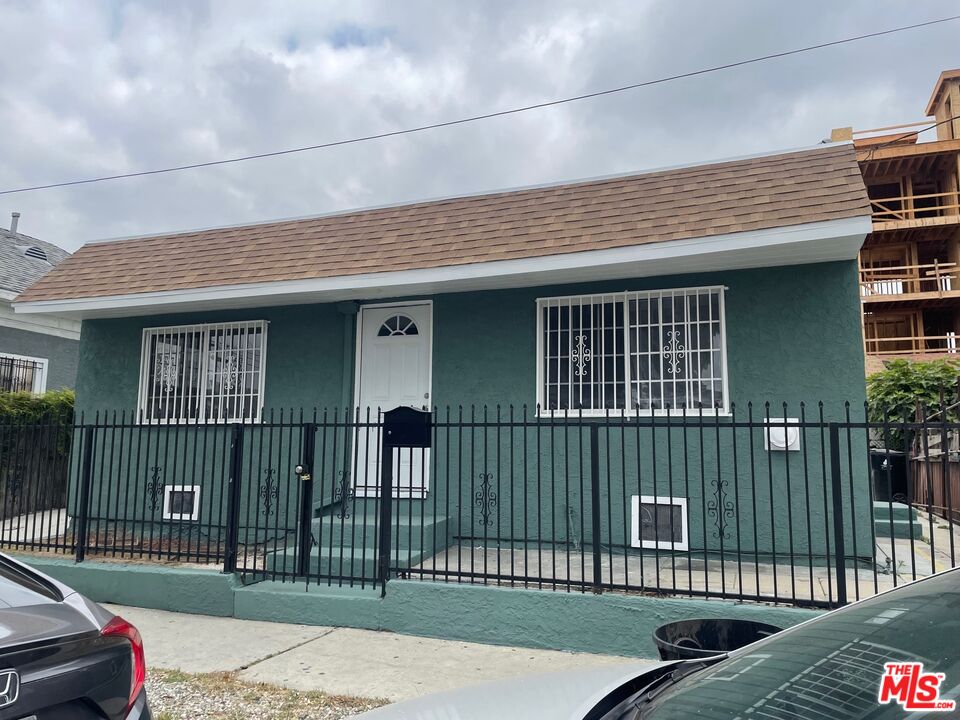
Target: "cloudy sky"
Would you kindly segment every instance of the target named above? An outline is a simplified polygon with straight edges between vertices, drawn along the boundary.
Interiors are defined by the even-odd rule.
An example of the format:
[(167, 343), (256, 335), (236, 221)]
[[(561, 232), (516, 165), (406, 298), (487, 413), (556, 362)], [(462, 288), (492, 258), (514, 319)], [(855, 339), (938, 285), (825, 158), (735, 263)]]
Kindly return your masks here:
[[(378, 133), (587, 92), (953, 14), (956, 0), (806, 2), (689, 0), (574, 2), (553, 0), (462, 2), (202, 2), (198, 0), (51, 2), (0, 0), (0, 189), (197, 162)], [(235, 165), (76, 187), (0, 196), (0, 224), (20, 210), (22, 231), (72, 249), (91, 240), (256, 221), (650, 168), (815, 144), (837, 126), (871, 127), (923, 119), (923, 108), (939, 70), (960, 67), (960, 21), (564, 106), (391, 139)]]

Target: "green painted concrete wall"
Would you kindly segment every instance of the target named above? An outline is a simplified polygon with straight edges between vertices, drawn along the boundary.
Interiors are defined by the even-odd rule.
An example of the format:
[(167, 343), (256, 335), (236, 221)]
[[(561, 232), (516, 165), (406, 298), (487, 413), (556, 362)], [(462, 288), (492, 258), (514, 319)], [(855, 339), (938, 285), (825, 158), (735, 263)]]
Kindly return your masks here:
[[(821, 400), (828, 419), (842, 419), (845, 401), (852, 402), (855, 418), (865, 398), (856, 263), (849, 262), (434, 296), (433, 397), (444, 420), (447, 406), (468, 405), (464, 417), (488, 417), (520, 415), (525, 404), (531, 418), (536, 394), (536, 297), (725, 284), (729, 387), (741, 420), (746, 418), (746, 403), (755, 402), (754, 419), (762, 419), (766, 400), (774, 404), (770, 415), (799, 414), (799, 402), (808, 402), (807, 417), (815, 417)], [(813, 553), (818, 561), (830, 551), (831, 498), (825, 498), (824, 447), (817, 433), (804, 436), (802, 453), (766, 453), (760, 429), (731, 431), (722, 417), (713, 431), (686, 430), (664, 420), (639, 434), (604, 431), (601, 443), (603, 546), (620, 549), (627, 544), (630, 494), (676, 495), (689, 498), (691, 548), (702, 553), (739, 549), (760, 556)], [(430, 495), (414, 512), (452, 516), (447, 537), (497, 537), (504, 543), (521, 542), (533, 535), (576, 548), (588, 547), (592, 536), (586, 431), (571, 439), (560, 430), (541, 423), (539, 450), (531, 433), (525, 447), (519, 431), (513, 431), (514, 458), (508, 458), (508, 433), (497, 438), (491, 430), (439, 433)], [(352, 347), (344, 354), (345, 324), (352, 321), (330, 304), (84, 322), (77, 406), (85, 415), (136, 411), (141, 335), (144, 327), (234, 320), (269, 319), (265, 401), (270, 415), (292, 408), (341, 405), (345, 386), (351, 389)], [(107, 469), (93, 495), (106, 508), (116, 493), (108, 478), (121, 477), (143, 487), (161, 466), (163, 482), (203, 486), (202, 513), (213, 526), (223, 515), (224, 458), (201, 448), (189, 462), (175, 461), (177, 448), (185, 459), (183, 428), (146, 431), (133, 430), (101, 451)], [(296, 437), (279, 438), (258, 427), (245, 446), (246, 491), (240, 522), (281, 538), (295, 530), (298, 485), (291, 473), (297, 459)], [(842, 453), (848, 555), (872, 555), (864, 436), (844, 437)], [(345, 460), (342, 429), (338, 439), (331, 432), (319, 439), (315, 485), (330, 494), (351, 466)], [(482, 475), (490, 474), (499, 498), (491, 524), (481, 524), (475, 499)], [(709, 505), (717, 500), (716, 483), (725, 483), (726, 501), (735, 501), (739, 529), (731, 521), (722, 538)], [(114, 445), (131, 444), (124, 456), (129, 464), (142, 435), (156, 434), (152, 463), (135, 461), (132, 471), (115, 458)], [(259, 505), (269, 476), (280, 482), (271, 514)], [(155, 522), (156, 509), (142, 504), (135, 518)], [(785, 532), (788, 519), (794, 523), (794, 533)]]
[(233, 615), (233, 588), (239, 585), (234, 576), (203, 570), (151, 564), (129, 564), (110, 562), (92, 562), (76, 563), (70, 558), (10, 553), (20, 560), (97, 602), (107, 602), (179, 612), (228, 617)]
[(264, 582), (244, 587), (231, 576), (197, 570), (88, 561), (78, 565), (63, 559), (41, 558), (33, 555), (20, 558), (96, 601), (117, 603), (164, 610), (269, 621), (393, 631), (405, 634), (504, 645), (656, 658), (652, 634), (656, 626), (677, 620), (710, 617), (748, 619), (788, 627), (822, 614), (817, 611), (715, 600), (671, 599), (609, 593), (600, 595), (410, 581), (390, 581), (385, 599), (372, 590)]

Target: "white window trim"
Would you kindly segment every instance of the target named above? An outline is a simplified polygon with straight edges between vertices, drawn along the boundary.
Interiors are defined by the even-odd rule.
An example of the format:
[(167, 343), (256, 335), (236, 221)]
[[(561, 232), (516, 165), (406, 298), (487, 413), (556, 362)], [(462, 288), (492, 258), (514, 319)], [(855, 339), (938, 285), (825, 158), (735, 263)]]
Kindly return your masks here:
[[(637, 548), (688, 551), (689, 547), (689, 527), (688, 522), (687, 499), (682, 497), (634, 495), (631, 498), (631, 546)], [(641, 521), (640, 508), (641, 504), (664, 505), (673, 505), (681, 508), (681, 542), (641, 540)]]
[[(203, 323), (143, 328), (142, 339), (138, 396), (138, 411), (142, 424), (155, 425), (200, 424), (221, 424), (233, 422), (261, 422), (264, 397), (267, 360), (269, 320), (251, 320), (214, 323)], [(252, 418), (207, 419), (204, 414), (205, 402), (200, 403), (200, 417), (192, 420), (183, 418), (165, 419), (146, 418), (149, 389), (150, 338), (152, 334), (206, 331), (240, 325), (253, 325), (261, 324), (262, 346), (258, 394), (259, 401)], [(205, 367), (207, 353), (205, 349), (201, 354), (201, 361)], [(205, 369), (201, 369), (201, 377), (205, 377)]]
[[(536, 333), (536, 418), (555, 419), (586, 417), (628, 417), (632, 416), (649, 417), (665, 416), (692, 417), (725, 417), (730, 416), (730, 392), (728, 376), (727, 341), (725, 299), (726, 286), (716, 285), (636, 291), (541, 297), (536, 299)], [(543, 308), (550, 303), (567, 300), (580, 302), (589, 298), (616, 300), (626, 303), (629, 299), (678, 292), (708, 292), (718, 292), (719, 304), (721, 367), (721, 380), (723, 388), (723, 406), (719, 408), (647, 409), (633, 407), (632, 394), (629, 390), (630, 379), (629, 344), (625, 339), (624, 353), (627, 408), (603, 410), (556, 410), (546, 409), (543, 381)], [(625, 334), (628, 323), (625, 306)]]
[[(201, 492), (201, 487), (198, 485), (164, 485), (163, 492), (163, 506), (162, 517), (164, 520), (189, 521), (196, 521), (199, 519)], [(189, 514), (185, 513), (174, 513), (171, 509), (171, 496), (173, 492), (194, 492), (194, 499), (193, 512)]]
[(35, 363), (39, 365), (38, 371), (35, 375), (34, 380), (34, 388), (30, 391), (34, 394), (43, 394), (46, 390), (49, 360), (46, 358), (27, 356), (4, 352), (0, 352), (0, 357), (26, 361)]

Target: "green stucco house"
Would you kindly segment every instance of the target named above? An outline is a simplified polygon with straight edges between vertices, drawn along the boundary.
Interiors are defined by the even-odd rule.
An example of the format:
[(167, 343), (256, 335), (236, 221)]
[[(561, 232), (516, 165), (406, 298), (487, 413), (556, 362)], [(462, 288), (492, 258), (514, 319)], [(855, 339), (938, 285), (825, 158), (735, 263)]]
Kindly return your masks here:
[[(123, 414), (159, 437), (180, 427), (238, 424), (263, 426), (300, 412), (363, 417), (397, 406), (436, 409), (435, 418), (449, 421), (432, 453), (401, 451), (394, 490), (400, 511), (431, 518), (430, 542), (416, 547), (424, 557), (462, 538), (498, 538), (499, 545), (536, 540), (587, 548), (594, 522), (605, 522), (604, 546), (686, 553), (737, 547), (758, 557), (797, 552), (828, 554), (823, 535), (830, 508), (797, 486), (806, 463), (788, 427), (776, 436), (723, 430), (730, 419), (752, 413), (774, 426), (798, 415), (801, 402), (839, 420), (847, 402), (861, 410), (865, 398), (856, 257), (871, 224), (869, 205), (852, 144), (830, 144), (809, 149), (654, 171), (300, 218), (87, 244), (20, 296), (15, 306), (19, 317), (58, 316), (82, 320), (77, 408), (88, 418)], [(379, 452), (372, 427), (352, 427), (334, 469), (320, 439), (314, 459), (314, 523), (334, 514), (347, 496), (356, 504), (351, 522), (363, 523), (378, 492)], [(223, 472), (216, 452), (195, 449), (190, 467), (155, 461), (114, 470), (141, 485), (164, 483), (164, 504), (183, 491), (197, 493), (167, 521), (214, 523), (223, 511)], [(283, 461), (250, 451), (244, 525), (268, 525), (295, 536), (298, 510), (291, 469), (303, 454), (301, 439), (271, 445)], [(578, 442), (564, 449), (556, 438), (573, 416), (580, 427), (612, 417), (644, 418), (644, 429), (593, 448), (608, 480), (590, 508), (571, 492), (592, 462)], [(502, 440), (474, 442), (480, 418), (509, 420), (511, 459)], [(551, 446), (518, 440), (529, 422), (541, 440), (550, 424)], [(780, 530), (788, 515), (808, 518), (802, 532)], [(762, 484), (746, 479), (750, 459), (762, 470)], [(820, 457), (820, 439), (808, 438), (802, 449)], [(852, 493), (868, 492), (864, 481), (850, 477)], [(653, 517), (653, 541), (637, 513)], [(735, 538), (722, 518), (738, 517)], [(695, 415), (700, 434), (682, 428)], [(861, 556), (872, 552), (868, 538), (861, 537)], [(717, 428), (704, 440), (704, 417)], [(844, 452), (866, 452), (862, 439)]]

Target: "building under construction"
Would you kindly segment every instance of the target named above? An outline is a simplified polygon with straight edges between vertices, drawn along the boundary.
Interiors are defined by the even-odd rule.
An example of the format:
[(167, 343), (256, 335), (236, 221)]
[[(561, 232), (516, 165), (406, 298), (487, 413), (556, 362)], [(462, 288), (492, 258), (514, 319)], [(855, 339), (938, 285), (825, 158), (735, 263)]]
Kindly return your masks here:
[[(831, 136), (832, 141), (854, 140), (859, 164), (872, 203), (873, 225), (860, 254), (860, 286), (867, 373), (882, 369), (884, 361), (900, 357), (922, 360), (957, 356), (960, 325), (960, 209), (958, 198), (960, 172), (960, 69), (941, 72), (924, 112), (931, 120), (864, 130), (849, 128), (834, 129)], [(936, 124), (928, 133), (915, 129)]]

